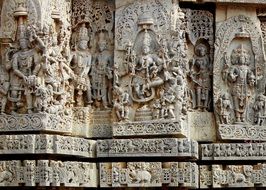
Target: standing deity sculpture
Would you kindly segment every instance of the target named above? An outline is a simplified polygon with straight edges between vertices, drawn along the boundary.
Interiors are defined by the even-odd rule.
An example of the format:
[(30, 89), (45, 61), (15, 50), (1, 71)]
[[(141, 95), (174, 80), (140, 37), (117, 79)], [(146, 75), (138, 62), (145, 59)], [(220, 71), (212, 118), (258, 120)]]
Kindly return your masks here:
[(0, 114), (6, 113), (6, 107), (8, 100), (8, 94), (10, 86), (10, 77), (8, 72), (10, 71), (11, 67), (10, 53), (11, 53), (10, 49), (8, 47), (8, 49), (5, 53), (5, 54), (1, 60), (0, 65), (0, 94), (1, 104), (0, 102), (1, 110)]
[(246, 115), (247, 109), (249, 105), (250, 96), (252, 95), (252, 90), (255, 86), (256, 78), (253, 71), (251, 69), (251, 59), (250, 52), (243, 47), (243, 45), (240, 45), (240, 46), (232, 51), (231, 57), (231, 61), (232, 65), (228, 68), (227, 79), (228, 80), (233, 101), (234, 109), (236, 120), (236, 122), (246, 122)]
[[(86, 105), (90, 105), (92, 102), (91, 89), (91, 85), (89, 75), (89, 73), (91, 69), (91, 64), (92, 58), (91, 54), (88, 50), (88, 43), (89, 41), (88, 30), (85, 25), (86, 24), (83, 24), (80, 29), (78, 39), (76, 52), (75, 50), (72, 60), (71, 68), (73, 69), (75, 76), (75, 88), (76, 94), (75, 92), (77, 106), (81, 106), (85, 103)], [(83, 100), (83, 94), (86, 93), (85, 95), (87, 100)]]
[(218, 106), (219, 112), (220, 122), (226, 124), (228, 124), (230, 119), (230, 115), (232, 108), (233, 108), (231, 104), (230, 95), (227, 93), (226, 93), (222, 95), (219, 99), (217, 103), (217, 108)]
[(209, 109), (210, 101), (211, 80), (210, 74), (211, 72), (211, 68), (210, 61), (208, 55), (208, 49), (206, 45), (202, 43), (200, 43), (196, 45), (195, 50), (195, 55), (192, 61), (191, 65), (191, 69), (190, 76), (194, 84), (194, 90), (195, 92), (193, 93), (194, 97), (194, 108), (205, 111)]
[(36, 86), (38, 74), (40, 70), (41, 66), (37, 56), (37, 52), (33, 49), (30, 48), (29, 39), (28, 33), (25, 26), (21, 24), (19, 27), (18, 33), (19, 51), (13, 55), (12, 60), (12, 70), (10, 78), (10, 84), (11, 92), (8, 99), (12, 102), (12, 111), (16, 111), (19, 107), (23, 106), (23, 99), (25, 96), (27, 107), (27, 112), (32, 114), (33, 108), (33, 97)]
[(96, 107), (99, 107), (98, 103), (101, 102), (104, 108), (108, 108), (108, 105), (111, 104), (111, 98), (113, 71), (113, 59), (111, 54), (109, 50), (108, 49), (108, 45), (103, 32), (102, 31), (99, 35), (98, 48), (99, 52), (98, 53), (93, 60), (91, 73), (92, 79), (91, 84), (92, 82), (92, 96), (95, 101), (96, 101)]
[(259, 125), (263, 125), (265, 123), (266, 115), (266, 96), (263, 94), (259, 94), (258, 97), (257, 97), (254, 105), (253, 108), (255, 112), (255, 123)]

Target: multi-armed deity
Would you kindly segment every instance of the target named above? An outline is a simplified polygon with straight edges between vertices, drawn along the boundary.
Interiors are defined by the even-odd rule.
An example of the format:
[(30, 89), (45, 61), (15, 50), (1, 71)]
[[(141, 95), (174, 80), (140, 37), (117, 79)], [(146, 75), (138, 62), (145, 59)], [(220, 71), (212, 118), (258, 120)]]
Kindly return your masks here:
[[(121, 113), (118, 117), (118, 120), (127, 121), (155, 120), (175, 120), (181, 117), (185, 113), (184, 110), (185, 88), (184, 90), (185, 78), (179, 62), (176, 62), (176, 55), (170, 50), (177, 47), (169, 47), (173, 44), (169, 41), (171, 37), (164, 36), (160, 36), (158, 31), (155, 30), (155, 22), (153, 18), (152, 13), (148, 11), (143, 11), (138, 17), (136, 21), (136, 25), (138, 29), (133, 44), (128, 38), (125, 48), (122, 69), (118, 67), (114, 72), (117, 73), (118, 79), (116, 83), (117, 89), (121, 89), (129, 95), (127, 103), (127, 108), (130, 113), (130, 117), (126, 116), (126, 119), (121, 118)], [(118, 109), (119, 97), (115, 101)], [(120, 83), (120, 81), (127, 81), (127, 83)], [(137, 109), (134, 113), (133, 109)]]

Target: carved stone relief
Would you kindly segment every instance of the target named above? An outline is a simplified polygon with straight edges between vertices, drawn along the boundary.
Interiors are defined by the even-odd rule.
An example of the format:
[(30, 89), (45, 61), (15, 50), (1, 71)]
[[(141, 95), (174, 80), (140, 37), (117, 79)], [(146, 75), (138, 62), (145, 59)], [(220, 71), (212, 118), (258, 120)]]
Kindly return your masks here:
[(161, 187), (163, 183), (166, 186), (175, 187), (196, 188), (198, 187), (198, 180), (197, 182), (198, 174), (198, 167), (195, 163), (185, 162), (167, 162), (163, 163), (157, 162), (130, 162), (126, 163), (122, 162), (117, 162), (115, 163), (100, 163), (100, 187)]
[(188, 157), (194, 159), (198, 159), (198, 146), (197, 142), (192, 140), (181, 138), (177, 139), (173, 138), (162, 138), (158, 139), (127, 139), (105, 140), (97, 140), (97, 157), (137, 157), (141, 156), (148, 157), (146, 156), (153, 157), (159, 156), (168, 157)]
[(265, 56), (262, 38), (261, 31), (252, 19), (243, 15), (239, 15), (228, 19), (217, 28), (216, 37), (216, 49), (214, 63), (214, 96), (217, 120), (219, 124), (219, 131), (222, 138), (225, 134), (224, 132), (228, 129), (232, 131), (237, 127), (243, 128), (243, 130), (248, 130), (253, 125), (263, 126), (263, 111), (265, 84)]
[(78, 162), (74, 162), (66, 161), (66, 162), (50, 160), (37, 160), (39, 161), (26, 160), (22, 161), (15, 160), (11, 161), (0, 161), (1, 175), (1, 179), (0, 186), (23, 186), (21, 185), (30, 186), (37, 186), (38, 183), (41, 186), (59, 186), (62, 184), (66, 187), (97, 187), (97, 169), (95, 163)]
[(241, 188), (248, 187), (265, 187), (265, 175), (264, 177), (265, 164), (258, 164), (256, 165), (228, 165), (223, 167), (222, 165), (213, 165), (209, 166), (205, 165), (199, 167), (201, 172), (200, 177), (200, 182), (201, 188), (226, 188), (243, 187)]
[[(265, 187), (265, 164), (252, 165), (265, 159), (266, 151), (265, 121), (266, 115), (265, 53), (266, 43), (266, 9), (264, 0), (255, 0), (252, 5), (246, 0), (125, 0), (0, 0), (0, 153), (8, 160), (0, 161), (0, 186), (35, 187), (39, 189), (51, 186), (60, 189), (83, 187), (94, 188), (125, 188), (154, 187), (165, 188), (172, 187), (189, 189), (204, 188)], [(253, 160), (252, 164), (248, 164), (249, 160)]]

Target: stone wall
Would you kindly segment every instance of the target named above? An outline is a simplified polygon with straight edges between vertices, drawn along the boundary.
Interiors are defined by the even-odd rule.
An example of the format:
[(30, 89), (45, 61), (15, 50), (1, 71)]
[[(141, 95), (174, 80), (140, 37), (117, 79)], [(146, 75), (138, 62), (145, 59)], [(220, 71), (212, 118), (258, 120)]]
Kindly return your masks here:
[(265, 188), (266, 138), (266, 0), (59, 0), (0, 0), (0, 179), (0, 186), (4, 188), (35, 189), (85, 189), (89, 188), (132, 189), (168, 189), (172, 188), (193, 189), (234, 188)]

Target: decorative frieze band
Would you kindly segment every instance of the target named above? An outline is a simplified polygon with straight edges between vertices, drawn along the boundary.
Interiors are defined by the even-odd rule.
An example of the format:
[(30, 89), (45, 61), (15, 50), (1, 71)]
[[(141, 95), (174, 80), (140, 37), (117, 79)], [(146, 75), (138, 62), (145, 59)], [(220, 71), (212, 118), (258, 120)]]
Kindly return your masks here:
[(266, 175), (265, 177), (266, 164), (259, 164), (255, 165), (229, 165), (225, 166), (219, 165), (205, 165), (199, 166), (200, 174), (200, 188), (230, 188), (259, 187), (266, 187)]
[(129, 163), (121, 162), (115, 163), (100, 163), (100, 187), (159, 187), (166, 186), (177, 187), (198, 188), (198, 167), (196, 163), (184, 162), (163, 162), (165, 163), (157, 162), (127, 162)]
[[(0, 114), (0, 132), (49, 132), (67, 135), (71, 135), (91, 138), (100, 137), (112, 137), (112, 133), (110, 117), (110, 111), (93, 111), (88, 107), (77, 107), (70, 109), (66, 109), (65, 114), (34, 113), (28, 114), (18, 114), (14, 115)], [(101, 120), (101, 122), (98, 121)]]
[(31, 160), (26, 160), (22, 161), (15, 160), (11, 161), (0, 161), (0, 165), (1, 169), (0, 174), (1, 177), (0, 186), (60, 186), (62, 185), (66, 187), (97, 187), (97, 169), (95, 163), (78, 162), (66, 161), (67, 162), (48, 160), (37, 160), (39, 161)]
[(222, 144), (217, 143), (215, 144), (202, 144), (201, 147), (201, 159), (204, 160), (265, 160), (266, 158), (266, 143), (220, 143)]
[(53, 135), (47, 135), (43, 134), (37, 135), (30, 134), (26, 135), (0, 135), (0, 154), (55, 154), (68, 155), (92, 158), (95, 157), (95, 149), (96, 141), (82, 138), (71, 137), (67, 136)]
[(115, 123), (113, 126), (113, 136), (116, 137), (124, 137), (128, 136), (129, 137), (140, 136), (144, 136), (148, 135), (153, 136), (164, 136), (169, 135), (181, 137), (188, 137), (188, 130), (187, 125), (185, 122), (181, 122), (173, 120), (154, 120), (149, 121), (133, 122), (122, 123), (124, 122)]
[(102, 140), (97, 140), (97, 157), (140, 157), (138, 156), (149, 157), (188, 157), (194, 159), (198, 159), (198, 144), (196, 141), (185, 138), (179, 138), (181, 139), (175, 138), (158, 138), (154, 139), (124, 139)]
[(265, 126), (261, 126), (257, 125), (256, 126), (250, 125), (245, 125), (241, 124), (237, 125), (238, 124), (232, 125), (220, 124), (219, 127), (219, 135), (222, 140), (249, 140), (262, 141), (266, 141), (266, 130)]

